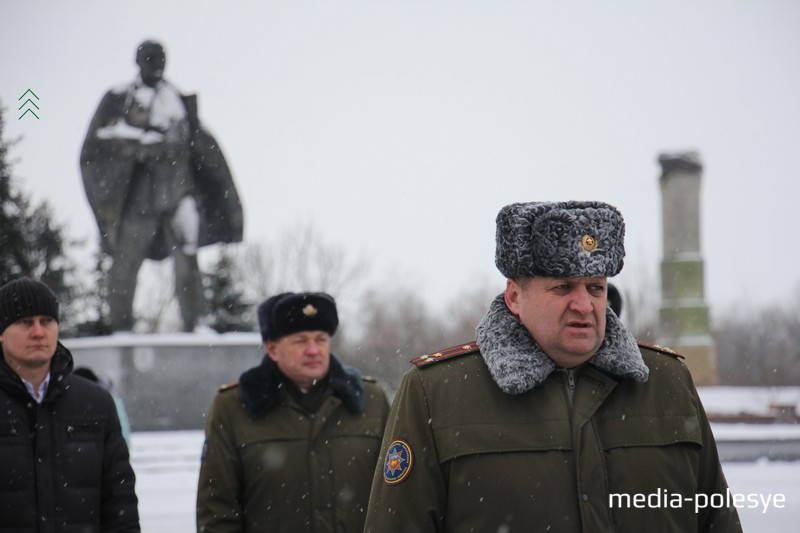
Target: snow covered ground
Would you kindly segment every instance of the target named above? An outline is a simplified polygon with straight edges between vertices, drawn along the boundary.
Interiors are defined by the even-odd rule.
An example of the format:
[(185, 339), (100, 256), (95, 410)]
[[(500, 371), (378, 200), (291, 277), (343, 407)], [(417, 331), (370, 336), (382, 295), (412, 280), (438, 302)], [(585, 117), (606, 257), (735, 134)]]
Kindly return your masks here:
[[(132, 439), (132, 462), (137, 475), (137, 492), (140, 502), (139, 508), (143, 533), (187, 533), (195, 531), (194, 516), (196, 487), (203, 436), (202, 431), (134, 432)], [(755, 495), (775, 501), (775, 496), (781, 494), (785, 499), (784, 507), (780, 509), (770, 505), (766, 513), (760, 508), (741, 508), (739, 512), (746, 532), (762, 532), (779, 533), (797, 531), (797, 525), (800, 521), (800, 462), (775, 462), (758, 461), (749, 463), (735, 462), (723, 463), (732, 494)], [(746, 428), (738, 427), (735, 432), (739, 435), (747, 432)], [(752, 427), (751, 437), (764, 430)]]
[(770, 413), (775, 405), (788, 406), (794, 406), (800, 413), (800, 386), (775, 387), (709, 386), (697, 388), (706, 412), (712, 414), (729, 415), (747, 413), (754, 415), (765, 415)]

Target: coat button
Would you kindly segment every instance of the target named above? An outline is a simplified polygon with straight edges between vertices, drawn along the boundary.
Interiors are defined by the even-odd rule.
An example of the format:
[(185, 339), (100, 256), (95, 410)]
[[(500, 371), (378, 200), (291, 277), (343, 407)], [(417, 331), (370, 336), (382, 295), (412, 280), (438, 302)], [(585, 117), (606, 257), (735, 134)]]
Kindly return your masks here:
[(589, 496), (587, 494), (583, 494), (582, 496), (582, 500), (585, 502), (588, 502), (589, 500)]

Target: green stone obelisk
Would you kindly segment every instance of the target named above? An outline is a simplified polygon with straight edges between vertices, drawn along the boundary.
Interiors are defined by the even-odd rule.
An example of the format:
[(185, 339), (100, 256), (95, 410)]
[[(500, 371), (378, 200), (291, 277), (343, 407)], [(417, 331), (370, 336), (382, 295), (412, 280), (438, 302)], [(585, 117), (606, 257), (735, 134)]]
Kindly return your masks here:
[(704, 298), (704, 268), (700, 243), (700, 186), (703, 167), (697, 152), (684, 152), (659, 155), (658, 160), (661, 166), (660, 186), (662, 197), (663, 258), (661, 265), (661, 295), (659, 344), (668, 347), (685, 356), (685, 361), (697, 385), (712, 385), (717, 383), (716, 347), (711, 334), (708, 308)]

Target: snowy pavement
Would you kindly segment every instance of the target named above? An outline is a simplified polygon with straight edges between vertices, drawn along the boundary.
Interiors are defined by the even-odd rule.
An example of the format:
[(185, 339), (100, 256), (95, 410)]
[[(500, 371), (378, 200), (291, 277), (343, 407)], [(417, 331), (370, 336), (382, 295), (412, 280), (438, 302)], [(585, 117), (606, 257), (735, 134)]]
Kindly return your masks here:
[[(143, 533), (189, 533), (195, 531), (194, 516), (196, 489), (200, 455), (203, 439), (202, 431), (134, 432), (132, 439), (132, 461), (137, 477), (137, 492), (140, 501), (139, 508)], [(785, 503), (783, 508), (775, 508), (772, 504), (764, 513), (762, 504), (757, 508), (739, 508), (745, 532), (789, 533), (797, 530), (797, 525), (800, 521), (800, 462), (776, 462), (758, 461), (753, 462), (726, 462), (723, 466), (732, 494), (757, 495), (761, 498), (769, 498), (772, 503), (776, 495), (783, 495)], [(738, 428), (740, 434), (744, 429)]]

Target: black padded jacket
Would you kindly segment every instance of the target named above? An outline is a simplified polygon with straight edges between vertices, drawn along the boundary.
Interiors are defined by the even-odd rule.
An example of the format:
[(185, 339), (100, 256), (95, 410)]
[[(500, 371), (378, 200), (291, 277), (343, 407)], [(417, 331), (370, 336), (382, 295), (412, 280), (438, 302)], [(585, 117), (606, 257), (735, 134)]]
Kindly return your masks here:
[(113, 399), (103, 388), (81, 377), (71, 375), (73, 360), (69, 351), (59, 343), (51, 363), (49, 386), (42, 404), (37, 404), (27, 391), (22, 381), (0, 356), (0, 532), (29, 533), (139, 532), (138, 503), (134, 488), (135, 479)]

